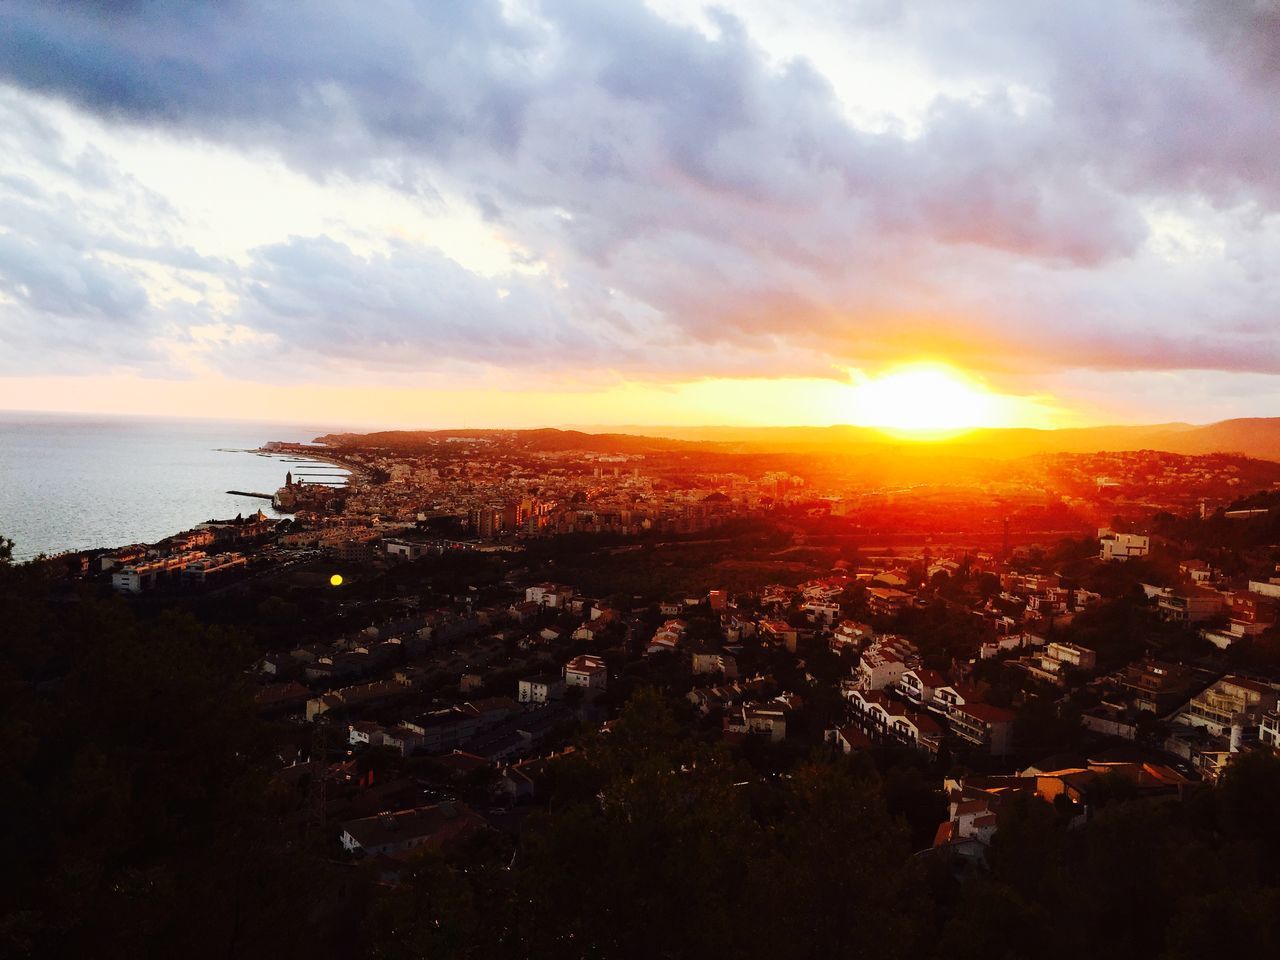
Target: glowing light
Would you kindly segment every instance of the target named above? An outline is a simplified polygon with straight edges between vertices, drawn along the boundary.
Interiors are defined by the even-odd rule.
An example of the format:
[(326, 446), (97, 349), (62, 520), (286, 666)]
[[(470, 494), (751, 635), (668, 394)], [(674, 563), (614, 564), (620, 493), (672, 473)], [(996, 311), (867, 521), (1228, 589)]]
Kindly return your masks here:
[(343, 575), (336, 573), (329, 578), (330, 584), (335, 587), (341, 586), (344, 581)]
[(982, 427), (1008, 426), (1021, 421), (1025, 403), (1021, 398), (1006, 396), (992, 392), (979, 382), (944, 365), (922, 364), (894, 369), (875, 377), (856, 377), (852, 392), (850, 418), (854, 423), (897, 431), (920, 432), (935, 434)]

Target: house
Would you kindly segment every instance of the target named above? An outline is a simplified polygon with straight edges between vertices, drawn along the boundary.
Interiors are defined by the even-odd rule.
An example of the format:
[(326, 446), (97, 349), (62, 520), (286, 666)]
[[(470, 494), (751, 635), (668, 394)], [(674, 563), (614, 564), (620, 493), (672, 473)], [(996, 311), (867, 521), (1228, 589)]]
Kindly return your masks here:
[(1207, 587), (1197, 585), (1186, 589), (1164, 591), (1157, 597), (1157, 609), (1163, 619), (1175, 622), (1194, 623), (1212, 619), (1223, 611), (1225, 603), (1222, 593)]
[(950, 731), (966, 743), (983, 748), (994, 756), (1006, 756), (1012, 749), (1012, 728), (1015, 717), (1011, 711), (979, 702), (969, 702), (962, 705), (953, 706), (949, 712)]
[(800, 607), (810, 621), (822, 625), (828, 625), (836, 623), (842, 615), (842, 606), (837, 602), (822, 600), (808, 600)]
[(392, 679), (345, 687), (307, 701), (306, 706), (306, 719), (310, 722), (318, 716), (331, 710), (359, 708), (377, 706), (407, 695), (415, 689), (413, 684)]
[(980, 864), (986, 862), (986, 854), (997, 827), (999, 797), (990, 795), (968, 796), (961, 787), (948, 791), (948, 820), (940, 824), (935, 834), (933, 845), (935, 851), (945, 851), (962, 860)]
[(1255, 636), (1266, 631), (1276, 621), (1276, 609), (1275, 600), (1252, 592), (1238, 592), (1230, 596), (1229, 619), (1226, 628), (1217, 630), (1207, 629), (1201, 631), (1201, 636), (1221, 649), (1226, 649), (1243, 638)]
[(1157, 797), (1180, 794), (1190, 781), (1170, 767), (1150, 762), (1103, 762), (1091, 760), (1079, 766), (1045, 769), (1030, 767), (1015, 776), (994, 776), (972, 775), (958, 779), (948, 777), (944, 782), (948, 805), (948, 820), (939, 826), (935, 839), (934, 849), (946, 848), (957, 854), (982, 860), (997, 828), (999, 809), (1006, 800), (1030, 795), (1066, 808), (1073, 815), (1070, 822), (1081, 823), (1090, 815), (1099, 781), (1106, 777), (1116, 777), (1128, 781), (1139, 796)]
[(748, 704), (727, 714), (722, 724), (726, 733), (760, 736), (775, 743), (785, 740), (787, 716), (790, 712), (790, 706), (784, 701), (776, 699), (767, 703), (759, 704)]
[(906, 571), (899, 569), (895, 569), (878, 572), (872, 578), (872, 582), (885, 587), (894, 588), (899, 588), (907, 586), (910, 581)]
[(380, 738), (380, 745), (396, 750), (401, 756), (410, 756), (422, 750), (425, 738), (421, 733), (410, 725), (402, 724), (382, 731)]
[(873, 742), (860, 728), (853, 724), (848, 724), (826, 730), (824, 736), (824, 741), (847, 755), (874, 746)]
[(1176, 722), (1190, 726), (1203, 728), (1216, 736), (1231, 734), (1234, 739), (1240, 737), (1245, 729), (1259, 727), (1264, 714), (1275, 711), (1280, 697), (1280, 688), (1238, 676), (1228, 676), (1219, 680), (1192, 698), (1184, 709), (1174, 718)]
[(737, 682), (709, 687), (692, 689), (685, 697), (694, 706), (700, 716), (706, 717), (745, 697), (746, 692)]
[(942, 727), (926, 713), (907, 710), (903, 714), (893, 717), (886, 726), (886, 735), (900, 743), (936, 757), (942, 746), (944, 733)]
[(763, 607), (785, 606), (789, 604), (795, 592), (795, 588), (784, 585), (775, 584), (764, 587), (761, 592), (760, 602)]
[(1260, 743), (1274, 750), (1280, 750), (1280, 713), (1273, 710), (1264, 713), (1259, 726), (1259, 739)]
[(933, 701), (929, 709), (944, 716), (949, 716), (953, 709), (971, 702), (975, 702), (981, 699), (981, 691), (976, 687), (965, 684), (948, 684), (935, 688)]
[(565, 688), (580, 688), (586, 690), (603, 690), (607, 688), (608, 671), (604, 660), (600, 657), (592, 655), (580, 655), (573, 658), (564, 665), (562, 672)]
[(650, 641), (645, 651), (646, 656), (664, 653), (670, 653), (675, 651), (678, 647), (679, 638), (669, 635), (656, 634)]
[(898, 682), (907, 670), (919, 667), (918, 649), (909, 641), (896, 635), (880, 635), (862, 655), (854, 671), (855, 681), (863, 690), (881, 690)]
[(759, 623), (759, 634), (762, 640), (778, 646), (782, 646), (790, 652), (795, 653), (797, 649), (797, 630), (784, 621), (775, 619), (761, 619)]
[(943, 743), (943, 729), (932, 717), (889, 699), (883, 691), (868, 691), (852, 690), (847, 694), (856, 727), (873, 743), (898, 743), (936, 756)]
[(543, 674), (521, 679), (518, 684), (518, 693), (517, 700), (522, 703), (544, 704), (562, 697), (565, 684), (561, 678), (551, 674)]
[(1096, 654), (1093, 650), (1073, 644), (1055, 641), (1047, 644), (1043, 653), (1033, 654), (1015, 661), (1015, 665), (1033, 677), (1060, 687), (1066, 686), (1068, 677), (1071, 671), (1090, 672), (1096, 667)]
[(912, 595), (896, 588), (888, 587), (872, 587), (867, 589), (866, 594), (868, 606), (872, 614), (876, 616), (886, 617), (891, 616), (912, 603)]
[(1179, 572), (1197, 583), (1205, 583), (1212, 579), (1213, 571), (1209, 564), (1202, 560), (1196, 559), (1192, 559), (1179, 562)]
[(1080, 609), (1100, 602), (1102, 598), (1100, 593), (1088, 590), (1084, 588), (1077, 588), (1069, 592), (1070, 596), (1071, 604), (1074, 609)]
[(739, 674), (736, 658), (732, 654), (720, 652), (695, 652), (692, 656), (691, 670), (694, 675), (721, 674), (727, 679), (736, 679)]
[(1258, 581), (1252, 580), (1248, 581), (1247, 588), (1249, 592), (1273, 599), (1280, 599), (1280, 578), (1273, 578), (1268, 581)]
[(416, 560), (426, 555), (431, 549), (430, 544), (398, 538), (387, 538), (381, 544), (388, 557), (399, 560)]
[(1231, 598), (1230, 619), (1233, 624), (1239, 623), (1242, 627), (1242, 634), (1253, 635), (1263, 632), (1277, 621), (1276, 601), (1251, 592), (1238, 592)]
[(907, 700), (919, 706), (926, 706), (932, 702), (935, 690), (946, 685), (947, 681), (938, 671), (924, 668), (906, 669), (896, 684), (898, 690)]
[(1022, 573), (1012, 572), (1000, 575), (1001, 589), (1016, 596), (1029, 597), (1036, 595), (1046, 596), (1061, 588), (1061, 578), (1055, 574), (1031, 573)]
[(562, 587), (553, 583), (543, 583), (525, 588), (525, 602), (534, 604), (539, 607), (544, 607), (556, 609), (566, 607), (573, 596), (574, 592), (571, 588)]
[(1116, 533), (1108, 529), (1104, 528), (1099, 530), (1100, 549), (1099, 558), (1105, 562), (1122, 561), (1137, 557), (1144, 557), (1148, 555), (1150, 547), (1150, 537), (1142, 535)]
[(977, 687), (966, 684), (949, 684), (939, 687), (933, 691), (933, 703), (932, 708), (934, 713), (941, 713), (943, 717), (950, 717), (952, 711), (959, 707), (982, 700), (982, 691)]
[(842, 573), (801, 584), (799, 588), (802, 595), (806, 600), (833, 601), (840, 597), (843, 592), (848, 581), (848, 575)]
[(833, 632), (830, 641), (830, 648), (837, 653), (847, 649), (857, 649), (872, 639), (874, 631), (869, 625), (850, 620), (842, 620)]
[(611, 622), (611, 618), (600, 618), (591, 620), (578, 626), (572, 634), (572, 640), (594, 642), (600, 639), (609, 627)]
[(886, 725), (893, 716), (905, 713), (905, 707), (889, 699), (882, 690), (863, 690), (855, 688), (845, 691), (855, 723), (875, 742), (883, 742)]
[(370, 856), (378, 854), (397, 855), (421, 848), (438, 849), (452, 844), (484, 828), (484, 821), (464, 804), (452, 802), (383, 813), (350, 821), (342, 825), (340, 841), (346, 851)]
[(1104, 702), (1082, 712), (1080, 718), (1081, 726), (1086, 730), (1121, 739), (1136, 740), (1138, 732), (1137, 720), (1133, 712), (1124, 709), (1116, 705)]
[(1002, 653), (1020, 649), (1029, 646), (1044, 646), (1047, 642), (1043, 638), (1024, 632), (1004, 634), (982, 642), (979, 649), (979, 655), (981, 659), (989, 659)]
[(382, 725), (371, 721), (358, 721), (348, 725), (348, 744), (352, 746), (364, 745), (369, 746), (377, 746), (382, 744), (384, 732)]
[(669, 619), (655, 632), (646, 649), (646, 655), (673, 651), (679, 646), (683, 639), (688, 625), (683, 619)]
[(417, 748), (432, 754), (437, 754), (469, 742), (507, 719), (520, 710), (517, 702), (507, 697), (489, 697), (427, 713), (403, 724), (408, 730), (417, 734), (422, 738)]
[(1159, 660), (1145, 659), (1125, 666), (1118, 680), (1120, 687), (1130, 695), (1133, 707), (1138, 711), (1164, 715), (1189, 698), (1191, 689), (1194, 684), (1194, 671), (1184, 665)]
[(736, 642), (755, 636), (757, 631), (755, 621), (737, 614), (721, 615), (721, 626), (727, 641)]
[(1043, 620), (1050, 619), (1058, 614), (1065, 612), (1068, 604), (1069, 592), (1063, 589), (1055, 588), (1032, 594), (1027, 597), (1027, 610), (1029, 616)]
[(554, 752), (546, 756), (526, 759), (507, 766), (503, 771), (497, 790), (511, 803), (539, 799), (546, 792), (549, 781), (549, 768), (552, 763), (575, 753), (575, 748), (571, 745), (558, 753)]
[(939, 573), (946, 574), (948, 577), (956, 575), (961, 569), (961, 564), (953, 560), (941, 560), (932, 564), (927, 567), (925, 577), (926, 581), (930, 581)]

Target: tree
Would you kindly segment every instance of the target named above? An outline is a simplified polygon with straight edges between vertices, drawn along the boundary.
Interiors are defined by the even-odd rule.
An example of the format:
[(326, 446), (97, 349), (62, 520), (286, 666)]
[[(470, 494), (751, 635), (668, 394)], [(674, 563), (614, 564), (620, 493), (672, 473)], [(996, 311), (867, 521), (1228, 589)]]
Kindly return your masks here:
[(1267, 749), (1247, 751), (1234, 758), (1227, 768), (1218, 792), (1218, 819), (1220, 832), (1238, 848), (1240, 856), (1251, 863), (1255, 875), (1264, 882), (1273, 885), (1280, 884), (1280, 826), (1274, 813), (1280, 806), (1280, 758)]

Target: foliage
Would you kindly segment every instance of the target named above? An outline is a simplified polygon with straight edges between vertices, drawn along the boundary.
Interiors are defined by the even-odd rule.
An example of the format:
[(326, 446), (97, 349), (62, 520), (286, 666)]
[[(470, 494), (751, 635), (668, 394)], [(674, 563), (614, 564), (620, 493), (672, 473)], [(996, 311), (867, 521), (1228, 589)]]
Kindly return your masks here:
[[(1219, 786), (1189, 789), (1185, 796), (1143, 800), (1115, 776), (1102, 779), (1088, 824), (1067, 824), (1068, 811), (1023, 796), (1003, 803), (986, 873), (958, 882), (942, 857), (916, 857), (946, 812), (933, 775), (916, 758), (887, 750), (849, 759), (733, 750), (697, 733), (686, 704), (640, 686), (608, 732), (586, 734), (575, 752), (551, 764), (549, 803), (526, 819), (518, 837), (486, 830), (462, 847), (418, 857), (396, 885), (379, 883), (376, 868), (336, 862), (332, 823), (322, 833), (302, 831), (298, 796), (273, 784), (271, 748), (281, 737), (256, 719), (245, 678), (259, 651), (245, 634), (181, 615), (52, 589), (35, 568), (7, 564), (0, 574), (0, 804), (8, 863), (0, 881), (0, 956), (87, 956), (472, 958), (793, 957), (955, 958), (1152, 956), (1176, 960), (1219, 950), (1272, 956), (1280, 936), (1280, 759), (1259, 751), (1236, 757)], [(1167, 648), (1183, 635), (1149, 618), (1140, 604), (1123, 601), (1076, 617), (1071, 636), (1108, 658), (1125, 656), (1131, 635)], [(941, 602), (902, 624), (940, 655), (973, 641)], [(1020, 705), (1019, 738), (1068, 746), (1074, 719), (1033, 698)], [(361, 767), (396, 773), (398, 759), (370, 752)], [(826, 718), (818, 687), (805, 691), (816, 717)], [(286, 621), (289, 607), (267, 603), (261, 616)], [(810, 656), (824, 674), (834, 666), (819, 649)]]

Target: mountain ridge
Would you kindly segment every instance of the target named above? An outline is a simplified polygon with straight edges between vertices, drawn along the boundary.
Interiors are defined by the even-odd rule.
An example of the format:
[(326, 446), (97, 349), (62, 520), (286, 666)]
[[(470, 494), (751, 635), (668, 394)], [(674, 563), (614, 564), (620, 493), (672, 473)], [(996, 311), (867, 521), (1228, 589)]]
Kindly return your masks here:
[(674, 452), (815, 453), (835, 454), (898, 448), (1007, 460), (1040, 453), (1084, 453), (1127, 450), (1151, 450), (1189, 455), (1224, 453), (1280, 461), (1280, 417), (1233, 418), (1205, 425), (1177, 422), (1050, 429), (1026, 428), (979, 428), (924, 440), (871, 427), (836, 425), (821, 427), (611, 426), (594, 433), (590, 428), (474, 429), (402, 430), (328, 434), (316, 440), (332, 446), (370, 445), (402, 450), (425, 448), (448, 438), (467, 439), (508, 438), (533, 451), (579, 450), (625, 453)]

